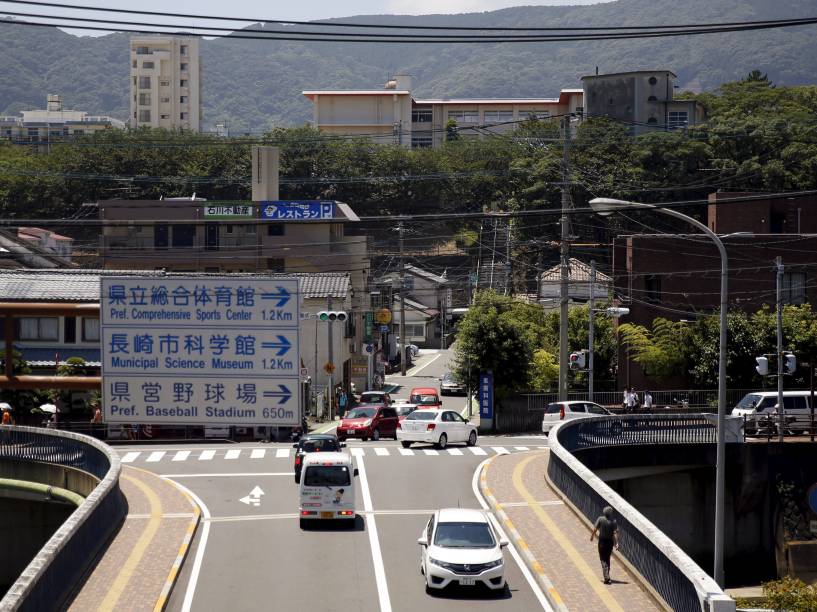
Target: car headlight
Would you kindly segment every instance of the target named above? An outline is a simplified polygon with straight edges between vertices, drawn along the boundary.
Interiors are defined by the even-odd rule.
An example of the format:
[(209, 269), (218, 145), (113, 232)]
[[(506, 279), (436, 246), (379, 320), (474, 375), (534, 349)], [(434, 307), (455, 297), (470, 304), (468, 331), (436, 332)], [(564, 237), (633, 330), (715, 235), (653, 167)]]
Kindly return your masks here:
[(371, 425), (372, 421), (371, 419), (367, 419), (362, 425), (362, 427), (368, 427)]
[(503, 565), (504, 561), (501, 557), (499, 559), (483, 564), (484, 568), (487, 569), (498, 567)]
[(434, 565), (452, 571), (454, 570), (453, 564), (442, 561), (429, 557), (429, 562)]

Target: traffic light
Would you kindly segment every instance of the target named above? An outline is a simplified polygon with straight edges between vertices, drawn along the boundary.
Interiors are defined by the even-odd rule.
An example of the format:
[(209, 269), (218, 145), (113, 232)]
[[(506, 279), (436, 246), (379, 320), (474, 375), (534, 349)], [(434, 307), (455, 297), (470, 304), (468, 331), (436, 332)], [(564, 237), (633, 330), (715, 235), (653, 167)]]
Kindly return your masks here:
[(584, 351), (579, 351), (570, 354), (569, 359), (569, 365), (571, 370), (584, 370), (586, 367), (586, 356)]
[(795, 373), (797, 366), (796, 360), (796, 356), (792, 353), (788, 353), (783, 356), (784, 360), (784, 365), (783, 369), (785, 374), (789, 374), (790, 375)]
[(348, 317), (347, 313), (344, 311), (320, 311), (317, 316), (320, 321), (325, 322), (345, 322)]
[(769, 376), (769, 365), (768, 358), (764, 356), (756, 357), (756, 363), (757, 361), (756, 369), (757, 373), (762, 376)]

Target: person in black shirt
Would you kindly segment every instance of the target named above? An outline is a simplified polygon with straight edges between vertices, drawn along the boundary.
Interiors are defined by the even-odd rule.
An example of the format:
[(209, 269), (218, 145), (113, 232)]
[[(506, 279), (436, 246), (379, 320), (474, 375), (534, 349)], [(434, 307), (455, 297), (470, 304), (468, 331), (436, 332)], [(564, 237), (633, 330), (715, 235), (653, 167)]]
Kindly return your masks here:
[(609, 584), (612, 582), (610, 578), (610, 561), (613, 548), (619, 549), (617, 521), (613, 518), (613, 510), (610, 506), (606, 506), (603, 510), (603, 515), (597, 518), (594, 529), (590, 537), (590, 542), (598, 533), (598, 547), (599, 557), (602, 567), (604, 583)]

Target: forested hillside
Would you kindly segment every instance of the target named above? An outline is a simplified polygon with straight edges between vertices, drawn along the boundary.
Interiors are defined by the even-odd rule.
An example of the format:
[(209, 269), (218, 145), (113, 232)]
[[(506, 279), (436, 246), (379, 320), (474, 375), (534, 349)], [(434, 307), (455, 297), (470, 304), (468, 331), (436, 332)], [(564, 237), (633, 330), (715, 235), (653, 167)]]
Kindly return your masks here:
[[(207, 126), (226, 119), (233, 133), (264, 130), (271, 127), (299, 125), (311, 118), (311, 105), (299, 93), (308, 88), (367, 88), (380, 87), (390, 73), (413, 74), (416, 95), (426, 97), (516, 97), (555, 96), (562, 87), (580, 87), (580, 76), (593, 73), (657, 68), (674, 70), (683, 89), (710, 90), (725, 82), (738, 79), (757, 67), (780, 85), (814, 84), (817, 59), (814, 26), (788, 29), (672, 38), (571, 43), (383, 45), (242, 40), (226, 38), (202, 42), (204, 119)], [(44, 106), (46, 93), (61, 93), (68, 107), (127, 118), (128, 72), (128, 34), (113, 34), (95, 38), (74, 36), (55, 29), (0, 23), (1, 76), (0, 111), (5, 114)], [(465, 15), (356, 17), (346, 19), (377, 24), (402, 24), (539, 27), (677, 24), (805, 17), (817, 13), (813, 0), (687, 0), (620, 0), (603, 4), (569, 7), (522, 7)]]

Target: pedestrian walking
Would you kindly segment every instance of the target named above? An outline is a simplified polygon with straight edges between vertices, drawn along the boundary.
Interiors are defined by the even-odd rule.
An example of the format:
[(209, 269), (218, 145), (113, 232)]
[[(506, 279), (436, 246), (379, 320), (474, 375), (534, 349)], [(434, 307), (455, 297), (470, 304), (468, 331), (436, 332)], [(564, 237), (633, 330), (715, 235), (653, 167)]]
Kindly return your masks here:
[(624, 404), (625, 412), (629, 414), (634, 413), (638, 402), (638, 397), (636, 392), (630, 387), (626, 387), (624, 394)]
[(340, 418), (342, 418), (346, 412), (348, 399), (347, 394), (343, 388), (341, 388), (338, 396), (339, 414)]
[(614, 516), (613, 510), (610, 506), (606, 506), (603, 510), (603, 514), (597, 518), (592, 534), (591, 532), (590, 541), (598, 534), (598, 548), (599, 558), (602, 566), (603, 580), (605, 584), (611, 584), (610, 571), (610, 561), (613, 549), (619, 550), (618, 530), (618, 526)]
[(4, 408), (2, 412), (2, 425), (13, 425), (14, 423), (13, 419), (11, 415), (11, 408)]
[(646, 390), (643, 397), (644, 401), (643, 403), (644, 409), (647, 414), (651, 414), (653, 406), (653, 400), (652, 396), (648, 390)]

